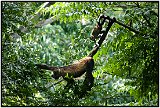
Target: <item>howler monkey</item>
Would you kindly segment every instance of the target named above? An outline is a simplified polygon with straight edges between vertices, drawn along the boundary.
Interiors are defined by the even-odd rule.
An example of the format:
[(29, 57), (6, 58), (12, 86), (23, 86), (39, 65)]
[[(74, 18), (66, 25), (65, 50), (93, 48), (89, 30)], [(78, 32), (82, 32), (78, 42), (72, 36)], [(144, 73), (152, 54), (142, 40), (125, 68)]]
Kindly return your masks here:
[[(94, 61), (92, 57), (93, 53), (88, 56), (81, 59), (80, 60), (73, 63), (67, 66), (59, 67), (49, 66), (41, 64), (37, 64), (36, 66), (41, 69), (51, 70), (53, 73), (52, 77), (56, 79), (57, 79), (62, 76), (64, 80), (68, 81), (67, 82), (67, 86), (66, 84), (65, 89), (70, 89), (68, 88), (74, 87), (74, 89), (73, 90), (76, 95), (78, 95), (79, 98), (83, 97), (87, 92), (88, 91), (90, 91), (93, 86), (94, 82), (94, 78), (92, 74), (92, 73), (94, 66)], [(82, 76), (86, 71), (85, 78), (85, 79), (83, 83), (83, 84), (84, 85), (79, 88), (79, 87), (75, 85), (73, 77), (74, 78), (76, 78)], [(75, 89), (78, 87), (79, 89)], [(97, 46), (96, 48), (98, 48)], [(69, 77), (66, 77), (67, 76)]]
[[(56, 79), (57, 79), (62, 76), (67, 82), (68, 82), (65, 76), (68, 76), (72, 78), (76, 78), (81, 76), (82, 75), (86, 72), (86, 75), (83, 86), (85, 89), (82, 90), (84, 94), (84, 90), (85, 92), (92, 89), (90, 88), (92, 87), (94, 82), (94, 78), (92, 74), (93, 69), (94, 65), (93, 55), (94, 56), (96, 54), (102, 43), (105, 39), (106, 36), (108, 32), (115, 20), (113, 19), (112, 19), (110, 20), (109, 21), (109, 22), (105, 32), (104, 32), (102, 36), (98, 42), (99, 45), (93, 48), (93, 50), (88, 54), (89, 55), (67, 66), (59, 67), (52, 66), (48, 66), (43, 64), (36, 64), (37, 67), (41, 69), (51, 70), (53, 73), (52, 77)], [(99, 30), (101, 30), (102, 26), (104, 23), (106, 18), (107, 18), (110, 19), (109, 16), (105, 17), (103, 14), (102, 16), (100, 16), (97, 28)], [(104, 19), (101, 24), (100, 21), (101, 23), (100, 19), (103, 18), (104, 18)], [(95, 35), (94, 32), (93, 35)]]
[(78, 61), (74, 62), (74, 63), (67, 66), (60, 67), (50, 66), (45, 65), (41, 64), (37, 64), (35, 65), (39, 67), (39, 68), (53, 71), (53, 73), (52, 77), (56, 79), (57, 79), (62, 76), (64, 79), (67, 74), (69, 77), (73, 76), (75, 78), (79, 77), (85, 73), (86, 71), (90, 73), (92, 73), (92, 72), (94, 65), (94, 61), (92, 57), (85, 57), (83, 58)]
[[(56, 79), (58, 79), (61, 75), (64, 78), (66, 75), (71, 76), (75, 77), (73, 78), (79, 77), (86, 72), (88, 73), (92, 73), (93, 68), (94, 66), (94, 62), (93, 58), (92, 58), (99, 48), (99, 46), (98, 46), (94, 48), (87, 57), (85, 57), (76, 62), (74, 62), (74, 63), (67, 66), (60, 67), (50, 66), (45, 65), (41, 64), (37, 64), (35, 65), (41, 69), (44, 69), (53, 71), (53, 73), (52, 77)], [(92, 32), (92, 36), (91, 39), (95, 40), (101, 32), (102, 30), (102, 26), (104, 23), (106, 19), (106, 16), (102, 15), (100, 15), (98, 19), (98, 23), (96, 27), (94, 28)]]
[(91, 33), (90, 39), (94, 41), (97, 46), (96, 41), (96, 39), (100, 38), (101, 36), (99, 35), (103, 33), (102, 28), (103, 25), (106, 19), (107, 18), (103, 15), (100, 15), (100, 17), (98, 19), (97, 25), (94, 27)]

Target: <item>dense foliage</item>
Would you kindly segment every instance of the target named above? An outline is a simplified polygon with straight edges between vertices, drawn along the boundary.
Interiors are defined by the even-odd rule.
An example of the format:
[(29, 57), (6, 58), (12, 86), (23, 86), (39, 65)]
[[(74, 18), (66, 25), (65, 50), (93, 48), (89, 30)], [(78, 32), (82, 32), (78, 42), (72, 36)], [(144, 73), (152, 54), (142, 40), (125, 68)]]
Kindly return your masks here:
[[(158, 106), (158, 87), (159, 83), (158, 64), (158, 49), (158, 37), (159, 33), (158, 28), (158, 2), (51, 2), (49, 5), (45, 6), (46, 3), (40, 2), (2, 2), (2, 67), (2, 89), (2, 106)], [(93, 74), (95, 78), (94, 86), (90, 92), (84, 98), (78, 98), (73, 92), (73, 88), (68, 90), (64, 89), (66, 83), (65, 81), (57, 82), (62, 79), (57, 80), (53, 79), (50, 71), (44, 71), (40, 70), (35, 67), (35, 63), (43, 63), (54, 66), (60, 66), (67, 65), (85, 56), (90, 52), (95, 43), (90, 40), (90, 33), (93, 27), (96, 23), (96, 20), (101, 13), (107, 16), (114, 17), (119, 21), (138, 31), (138, 34), (116, 23), (112, 26), (106, 39), (100, 49), (94, 57), (95, 63), (95, 68)], [(41, 21), (47, 20), (50, 18), (54, 21), (39, 28), (35, 26)], [(82, 77), (76, 80), (77, 85), (81, 86), (84, 79), (83, 75)]]

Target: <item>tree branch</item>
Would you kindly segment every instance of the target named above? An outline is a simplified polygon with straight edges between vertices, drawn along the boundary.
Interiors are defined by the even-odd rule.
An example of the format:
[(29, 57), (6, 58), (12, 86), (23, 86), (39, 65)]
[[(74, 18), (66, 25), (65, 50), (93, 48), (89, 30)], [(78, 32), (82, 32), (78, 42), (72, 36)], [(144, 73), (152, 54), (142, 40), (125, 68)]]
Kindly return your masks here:
[[(124, 24), (119, 21), (115, 20), (115, 24), (116, 23), (124, 27), (130, 29), (128, 30), (135, 32), (133, 33), (139, 34), (140, 32), (132, 28), (131, 27)], [(106, 19), (110, 20), (114, 20), (108, 17), (106, 17)]]

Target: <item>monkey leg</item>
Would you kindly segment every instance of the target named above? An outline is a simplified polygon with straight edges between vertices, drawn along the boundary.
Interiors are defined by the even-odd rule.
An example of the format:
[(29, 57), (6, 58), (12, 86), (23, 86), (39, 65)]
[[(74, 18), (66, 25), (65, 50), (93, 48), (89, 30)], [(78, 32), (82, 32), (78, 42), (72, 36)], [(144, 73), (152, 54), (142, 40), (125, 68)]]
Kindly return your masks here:
[(92, 73), (94, 66), (94, 61), (93, 60), (89, 62), (87, 67), (88, 67), (86, 70), (86, 75), (84, 76), (86, 76), (84, 81), (83, 84), (82, 88), (81, 89), (81, 93), (79, 93), (79, 98), (81, 98), (87, 94), (87, 91), (90, 91), (94, 84), (94, 78), (92, 74)]
[(90, 91), (91, 89), (92, 86), (93, 88), (94, 78), (92, 74), (92, 73), (94, 66), (94, 61), (90, 61), (88, 64), (88, 68), (86, 70), (86, 77), (84, 81), (84, 85), (86, 85), (88, 89), (86, 89)]
[(84, 81), (84, 89), (85, 87), (86, 91), (90, 91), (93, 86), (94, 82), (94, 78), (92, 74), (93, 73), (86, 73), (86, 77)]
[(69, 88), (68, 89), (74, 86), (75, 82), (73, 78), (65, 78), (63, 79), (67, 81), (67, 86), (66, 84), (65, 88)]

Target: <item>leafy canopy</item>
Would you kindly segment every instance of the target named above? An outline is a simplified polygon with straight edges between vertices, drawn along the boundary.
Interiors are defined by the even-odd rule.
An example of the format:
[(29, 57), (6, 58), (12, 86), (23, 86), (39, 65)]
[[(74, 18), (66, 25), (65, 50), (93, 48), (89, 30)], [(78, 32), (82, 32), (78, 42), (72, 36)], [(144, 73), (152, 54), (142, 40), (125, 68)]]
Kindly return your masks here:
[[(158, 2), (50, 2), (48, 4), (41, 2), (2, 2), (2, 57), (2, 105), (5, 106), (83, 106), (142, 106), (158, 106), (158, 23)], [(51, 72), (38, 70), (34, 65), (36, 63), (44, 63), (49, 65), (58, 66), (68, 65), (74, 61), (80, 59), (88, 54), (94, 45), (94, 43), (89, 38), (91, 30), (96, 23), (96, 20), (101, 13), (107, 16), (114, 17), (119, 21), (127, 25), (140, 32), (139, 35), (115, 23), (110, 30), (108, 35), (100, 50), (98, 52), (94, 57), (95, 63), (95, 69), (93, 73), (95, 79), (94, 86), (87, 96), (81, 99), (75, 96), (71, 88), (68, 92), (64, 87), (66, 83), (65, 81), (55, 84), (57, 81), (51, 78)], [(76, 80), (76, 83), (80, 86), (84, 80), (82, 75), (82, 79)], [(37, 24), (44, 25), (37, 28)], [(43, 22), (48, 23), (46, 26)], [(44, 21), (52, 21), (49, 23)]]

